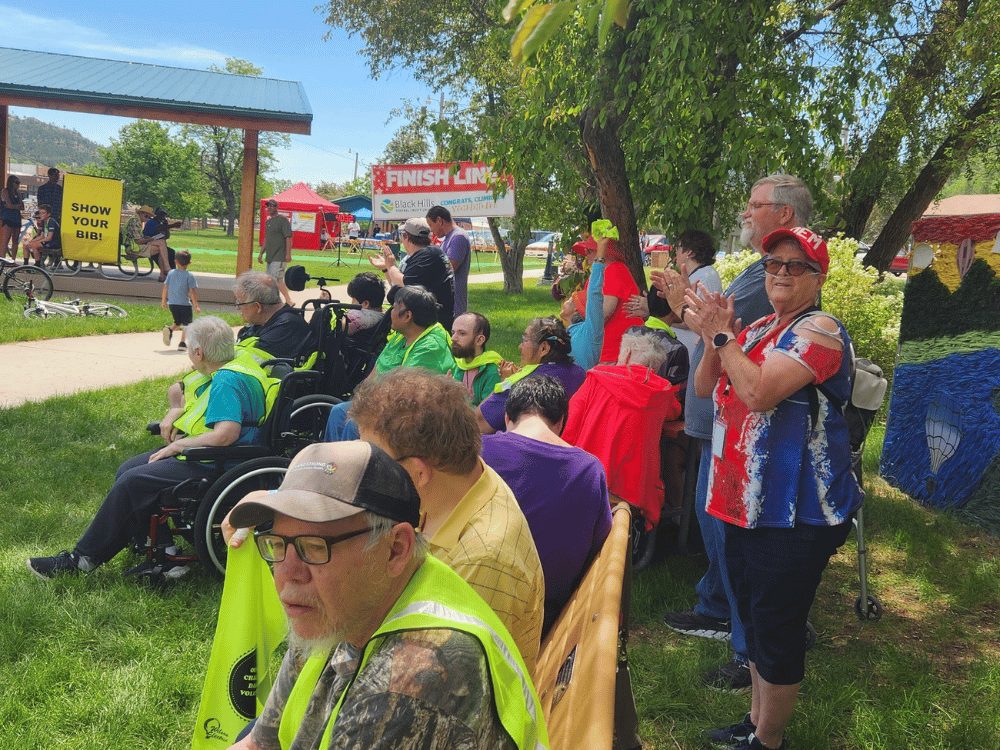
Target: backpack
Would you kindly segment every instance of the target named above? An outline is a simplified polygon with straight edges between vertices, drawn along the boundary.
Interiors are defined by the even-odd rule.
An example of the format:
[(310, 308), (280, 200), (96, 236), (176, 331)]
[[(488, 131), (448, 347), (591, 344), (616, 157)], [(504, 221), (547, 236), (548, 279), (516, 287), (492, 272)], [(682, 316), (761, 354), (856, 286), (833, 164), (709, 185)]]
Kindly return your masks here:
[(819, 407), (817, 391), (822, 392), (829, 402), (838, 408), (845, 418), (849, 434), (852, 468), (859, 485), (863, 489), (862, 472), (862, 455), (864, 443), (868, 433), (883, 402), (888, 384), (881, 368), (866, 358), (856, 356), (852, 342), (847, 352), (851, 359), (851, 365), (849, 377), (851, 385), (851, 396), (847, 403), (840, 402), (821, 384), (807, 387), (810, 410), (810, 425), (815, 425), (818, 419)]

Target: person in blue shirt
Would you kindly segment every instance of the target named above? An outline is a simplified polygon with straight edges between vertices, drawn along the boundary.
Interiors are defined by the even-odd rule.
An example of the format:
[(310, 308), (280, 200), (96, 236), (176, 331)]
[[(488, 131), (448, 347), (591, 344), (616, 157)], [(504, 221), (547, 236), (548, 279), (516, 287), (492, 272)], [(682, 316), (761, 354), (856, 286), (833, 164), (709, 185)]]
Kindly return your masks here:
[[(589, 282), (585, 296), (582, 292), (567, 295), (563, 301), (560, 316), (567, 328), (571, 343), (571, 354), (575, 363), (584, 370), (589, 370), (598, 363), (603, 344), (604, 327), (603, 308), (603, 282), (606, 265), (604, 259), (606, 240), (596, 241), (590, 239), (573, 244), (572, 249), (575, 254), (587, 256), (591, 263)], [(580, 300), (584, 300), (584, 310), (579, 309)]]
[(154, 210), (145, 204), (135, 211), (143, 222), (142, 236), (136, 238), (136, 242), (143, 247), (143, 254), (156, 261), (160, 270), (159, 282), (164, 282), (170, 269), (168, 261), (168, 253), (165, 239), (166, 235), (161, 222), (154, 217)]
[[(193, 436), (185, 436), (173, 428), (163, 438), (167, 445), (128, 459), (119, 467), (114, 483), (89, 526), (72, 551), (63, 551), (54, 556), (30, 558), (27, 562), (28, 569), (40, 578), (49, 579), (61, 574), (91, 571), (110, 560), (137, 538), (146, 539), (151, 516), (159, 509), (160, 491), (174, 487), (186, 479), (210, 478), (215, 470), (215, 463), (203, 464), (178, 457), (185, 449), (197, 447), (219, 447), (237, 444), (253, 444), (258, 440), (259, 426), (265, 415), (265, 393), (260, 381), (250, 375), (223, 367), (235, 358), (234, 335), (228, 323), (214, 316), (205, 316), (196, 320), (187, 328), (188, 356), (195, 370), (211, 379), (199, 389), (210, 388), (204, 422), (208, 430)], [(166, 572), (167, 577), (180, 577), (187, 569)]]

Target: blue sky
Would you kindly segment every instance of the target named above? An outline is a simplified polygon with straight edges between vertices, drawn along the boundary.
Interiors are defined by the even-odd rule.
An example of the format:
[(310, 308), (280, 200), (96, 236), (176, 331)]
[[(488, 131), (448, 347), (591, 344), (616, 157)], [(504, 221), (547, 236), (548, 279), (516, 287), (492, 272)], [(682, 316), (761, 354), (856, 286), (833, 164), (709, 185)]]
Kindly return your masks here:
[[(377, 81), (371, 79), (365, 60), (359, 56), (360, 42), (335, 29), (329, 42), (322, 38), (329, 29), (312, 0), (279, 3), (171, 0), (165, 3), (123, 2), (119, 0), (77, 1), (51, 0), (40, 5), (0, 4), (4, 30), (2, 46), (203, 69), (213, 64), (223, 66), (227, 57), (245, 58), (264, 70), (263, 76), (303, 82), (314, 116), (311, 136), (291, 135), (291, 147), (278, 153), (276, 176), (296, 181), (343, 181), (353, 177), (355, 153), (360, 154), (360, 171), (381, 153), (400, 122), (386, 123), (390, 113), (405, 97), (419, 103), (432, 96), (427, 86), (415, 82), (407, 71), (394, 70)], [(106, 145), (127, 119), (50, 110), (12, 108), (12, 113), (76, 129), (86, 137)]]

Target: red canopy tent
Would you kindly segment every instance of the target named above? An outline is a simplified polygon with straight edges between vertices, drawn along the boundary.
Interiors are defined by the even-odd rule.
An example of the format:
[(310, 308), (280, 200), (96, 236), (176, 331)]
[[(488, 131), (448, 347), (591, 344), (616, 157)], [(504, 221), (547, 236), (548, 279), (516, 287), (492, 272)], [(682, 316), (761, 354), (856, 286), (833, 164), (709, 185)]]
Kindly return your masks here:
[(321, 248), (321, 230), (325, 224), (327, 232), (334, 237), (339, 236), (340, 230), (338, 219), (339, 206), (318, 194), (303, 182), (299, 182), (281, 193), (261, 200), (261, 216), (260, 243), (263, 244), (266, 218), (266, 202), (272, 199), (277, 201), (279, 213), (287, 217), (291, 223), (293, 232), (293, 248), (300, 249), (317, 250)]

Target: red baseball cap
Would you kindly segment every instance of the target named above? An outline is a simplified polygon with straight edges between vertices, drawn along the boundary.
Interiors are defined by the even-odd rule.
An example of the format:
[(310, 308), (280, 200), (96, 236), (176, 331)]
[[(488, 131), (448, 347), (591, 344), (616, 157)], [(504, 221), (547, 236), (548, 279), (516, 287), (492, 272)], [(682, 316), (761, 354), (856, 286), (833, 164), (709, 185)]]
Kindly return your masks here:
[(805, 227), (794, 227), (792, 228), (780, 228), (773, 231), (764, 237), (762, 244), (764, 251), (770, 251), (780, 240), (788, 238), (796, 241), (806, 256), (819, 265), (821, 273), (827, 274), (829, 266), (829, 257), (827, 245), (822, 237)]
[(584, 257), (590, 251), (596, 251), (597, 247), (597, 241), (591, 236), (584, 240), (574, 243), (571, 249), (573, 253)]

